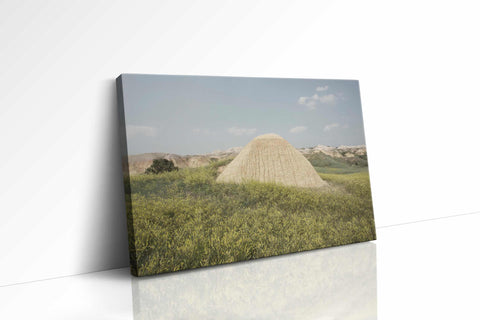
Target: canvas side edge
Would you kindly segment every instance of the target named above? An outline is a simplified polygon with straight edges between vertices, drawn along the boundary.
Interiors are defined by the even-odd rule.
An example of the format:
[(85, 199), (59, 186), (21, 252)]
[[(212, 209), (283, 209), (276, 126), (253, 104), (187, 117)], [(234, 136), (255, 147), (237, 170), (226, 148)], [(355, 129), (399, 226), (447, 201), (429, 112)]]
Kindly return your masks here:
[(138, 276), (137, 259), (135, 241), (135, 234), (133, 222), (133, 211), (131, 199), (131, 187), (130, 180), (128, 155), (127, 140), (124, 99), (122, 74), (116, 80), (118, 113), (119, 121), (119, 135), (122, 163), (122, 168), (124, 187), (124, 199), (126, 208), (127, 218), (128, 240), (129, 248), (130, 270), (132, 275)]
[(362, 99), (360, 87), (360, 82), (359, 80), (355, 80), (357, 83), (359, 98), (361, 115), (363, 127), (363, 131), (365, 142), (365, 147), (367, 158), (367, 169), (369, 181), (370, 191), (370, 195), (372, 203), (372, 219), (374, 234), (374, 236), (372, 240), (373, 241), (377, 240), (376, 224), (375, 219), (375, 213), (373, 193), (371, 178), (370, 171), (370, 165), (366, 134), (365, 125), (365, 121), (364, 116)]

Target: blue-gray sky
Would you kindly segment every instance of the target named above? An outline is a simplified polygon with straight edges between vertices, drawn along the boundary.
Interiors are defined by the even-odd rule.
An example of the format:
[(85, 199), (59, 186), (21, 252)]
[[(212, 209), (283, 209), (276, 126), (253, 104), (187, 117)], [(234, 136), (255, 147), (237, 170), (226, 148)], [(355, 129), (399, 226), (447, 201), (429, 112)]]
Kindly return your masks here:
[(358, 81), (352, 80), (279, 79), (271, 78), (249, 78), (126, 74), (122, 75), (127, 133), (128, 154), (136, 154), (152, 152), (164, 152), (180, 154), (202, 154), (244, 145), (256, 136), (267, 133), (279, 134), (297, 148), (314, 146), (319, 144), (332, 146), (365, 144), (363, 124)]

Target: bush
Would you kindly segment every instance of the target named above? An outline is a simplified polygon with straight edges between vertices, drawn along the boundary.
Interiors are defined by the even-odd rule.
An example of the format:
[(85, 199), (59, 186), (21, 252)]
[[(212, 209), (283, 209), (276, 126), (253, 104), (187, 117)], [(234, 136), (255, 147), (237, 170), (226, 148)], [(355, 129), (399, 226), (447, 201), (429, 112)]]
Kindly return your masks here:
[(167, 172), (176, 171), (179, 169), (174, 165), (173, 161), (172, 161), (165, 159), (154, 159), (152, 165), (148, 168), (145, 170), (145, 174), (158, 174), (163, 172)]

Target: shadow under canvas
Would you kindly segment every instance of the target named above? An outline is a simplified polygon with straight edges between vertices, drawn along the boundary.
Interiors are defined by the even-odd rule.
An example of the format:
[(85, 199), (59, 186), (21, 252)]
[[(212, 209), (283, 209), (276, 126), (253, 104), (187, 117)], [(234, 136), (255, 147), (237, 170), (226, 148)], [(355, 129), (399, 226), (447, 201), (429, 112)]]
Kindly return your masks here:
[(95, 159), (100, 159), (92, 176), (91, 203), (92, 211), (99, 213), (98, 217), (88, 224), (92, 235), (87, 237), (82, 251), (84, 264), (94, 264), (95, 267), (86, 265), (82, 266), (93, 268), (97, 270), (104, 270), (125, 267), (129, 267), (127, 225), (125, 203), (125, 195), (122, 176), (122, 169), (117, 99), (115, 80), (109, 80), (104, 83), (103, 91), (105, 95), (104, 100), (105, 113), (103, 119), (106, 119), (103, 128), (103, 135), (99, 137), (102, 146), (96, 150)]

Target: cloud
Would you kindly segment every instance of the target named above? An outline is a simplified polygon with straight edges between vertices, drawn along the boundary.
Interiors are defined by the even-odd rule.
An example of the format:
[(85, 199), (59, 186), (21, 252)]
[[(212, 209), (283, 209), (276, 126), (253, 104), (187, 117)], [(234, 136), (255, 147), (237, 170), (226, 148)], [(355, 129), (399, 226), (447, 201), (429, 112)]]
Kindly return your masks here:
[(236, 136), (249, 135), (255, 134), (257, 130), (256, 128), (246, 128), (232, 127), (227, 129), (228, 133), (229, 133)]
[(149, 137), (153, 137), (156, 136), (157, 130), (156, 128), (148, 126), (126, 125), (127, 134), (131, 136), (141, 135)]
[(298, 104), (307, 106), (308, 109), (313, 110), (314, 110), (317, 103), (316, 102), (312, 97), (300, 97), (298, 100)]
[(292, 128), (288, 131), (291, 133), (300, 133), (305, 131), (309, 128), (305, 126), (297, 126)]
[(323, 131), (326, 132), (331, 131), (331, 130), (340, 126), (338, 123), (331, 123), (333, 124), (329, 124), (324, 127)]
[(313, 110), (317, 108), (315, 107), (319, 104), (323, 104), (332, 105), (336, 103), (337, 99), (336, 95), (332, 94), (321, 95), (315, 94), (310, 97), (300, 97), (298, 100), (298, 104), (307, 106), (308, 109)]
[(317, 97), (317, 100), (321, 103), (328, 104), (332, 104), (336, 102), (337, 101), (337, 97), (333, 94), (328, 94), (326, 95)]
[(320, 86), (316, 88), (316, 91), (322, 92), (327, 91), (329, 87), (327, 86), (329, 85), (324, 85), (326, 86)]
[(192, 131), (194, 134), (200, 135), (198, 134), (205, 135), (212, 135), (213, 133), (210, 129), (206, 128), (196, 128), (192, 129)]
[(298, 103), (301, 104), (306, 104), (309, 98), (307, 97), (301, 97), (298, 99)]

